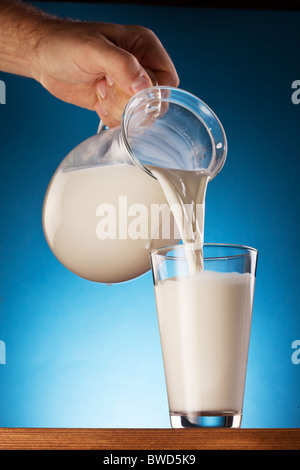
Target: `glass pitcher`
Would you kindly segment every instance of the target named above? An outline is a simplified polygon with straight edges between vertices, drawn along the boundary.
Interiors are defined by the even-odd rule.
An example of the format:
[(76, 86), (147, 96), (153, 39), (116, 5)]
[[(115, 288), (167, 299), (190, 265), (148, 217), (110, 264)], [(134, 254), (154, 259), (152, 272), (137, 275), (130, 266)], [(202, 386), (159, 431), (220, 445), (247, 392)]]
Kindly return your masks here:
[(179, 240), (172, 213), (159, 183), (152, 172), (151, 167), (178, 169), (205, 173), (209, 180), (213, 179), (223, 166), (226, 158), (227, 148), (225, 132), (218, 118), (208, 106), (195, 96), (178, 88), (154, 86), (138, 93), (131, 98), (125, 108), (120, 126), (108, 129), (101, 122), (97, 133), (74, 148), (60, 164), (50, 182), (45, 197), (43, 209), (43, 228), (46, 239), (53, 253), (64, 266), (81, 277), (92, 281), (109, 284), (131, 280), (150, 270), (150, 251), (165, 246), (176, 244)]

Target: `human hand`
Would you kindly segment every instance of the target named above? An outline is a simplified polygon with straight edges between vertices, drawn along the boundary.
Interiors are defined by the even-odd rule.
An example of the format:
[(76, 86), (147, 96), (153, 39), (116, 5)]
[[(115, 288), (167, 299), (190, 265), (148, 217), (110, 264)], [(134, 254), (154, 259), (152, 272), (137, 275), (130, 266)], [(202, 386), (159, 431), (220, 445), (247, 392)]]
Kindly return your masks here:
[(152, 74), (159, 85), (178, 86), (179, 82), (174, 65), (156, 35), (150, 30), (140, 26), (130, 26), (102, 23), (91, 23), (54, 20), (48, 23), (44, 33), (37, 44), (32, 66), (33, 76), (51, 93), (58, 98), (75, 105), (96, 111), (104, 124), (111, 127), (119, 124), (121, 119), (124, 108), (129, 98), (137, 92), (152, 85)]

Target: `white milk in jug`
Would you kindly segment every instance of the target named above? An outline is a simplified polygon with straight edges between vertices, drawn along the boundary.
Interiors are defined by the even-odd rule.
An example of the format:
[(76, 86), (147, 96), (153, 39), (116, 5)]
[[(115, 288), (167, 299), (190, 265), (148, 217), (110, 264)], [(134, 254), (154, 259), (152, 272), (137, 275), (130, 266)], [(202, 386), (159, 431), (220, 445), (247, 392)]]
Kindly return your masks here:
[(134, 165), (120, 164), (98, 166), (69, 171), (58, 170), (49, 186), (45, 199), (43, 211), (43, 223), (46, 239), (53, 252), (63, 265), (76, 274), (91, 281), (105, 283), (121, 282), (136, 278), (150, 269), (150, 259), (149, 254), (151, 250), (166, 245), (176, 243), (179, 239), (173, 217), (158, 181)]

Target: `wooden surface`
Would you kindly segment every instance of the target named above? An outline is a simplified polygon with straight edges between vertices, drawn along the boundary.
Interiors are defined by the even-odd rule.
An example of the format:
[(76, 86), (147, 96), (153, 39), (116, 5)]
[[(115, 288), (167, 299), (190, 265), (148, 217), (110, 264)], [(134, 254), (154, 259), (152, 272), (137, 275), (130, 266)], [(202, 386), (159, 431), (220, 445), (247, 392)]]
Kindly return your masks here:
[(290, 450), (300, 450), (300, 429), (218, 429), (214, 428), (208, 429), (87, 429), (57, 429), (23, 428), (0, 428), (0, 450), (98, 450), (212, 450), (279, 450), (283, 449)]

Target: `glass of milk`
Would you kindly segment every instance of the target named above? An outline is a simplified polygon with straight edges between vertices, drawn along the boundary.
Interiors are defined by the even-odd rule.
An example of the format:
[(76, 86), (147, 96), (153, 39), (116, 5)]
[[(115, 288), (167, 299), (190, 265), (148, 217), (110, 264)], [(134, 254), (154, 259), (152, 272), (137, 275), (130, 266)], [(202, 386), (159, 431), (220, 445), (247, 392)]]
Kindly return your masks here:
[[(151, 262), (158, 319), (168, 398), (171, 426), (175, 428), (198, 427), (218, 427), (237, 428), (241, 426), (246, 373), (258, 251), (256, 249), (244, 246), (224, 244), (180, 244), (151, 251)], [(196, 265), (191, 267), (191, 262), (200, 258), (201, 262), (195, 261)]]

